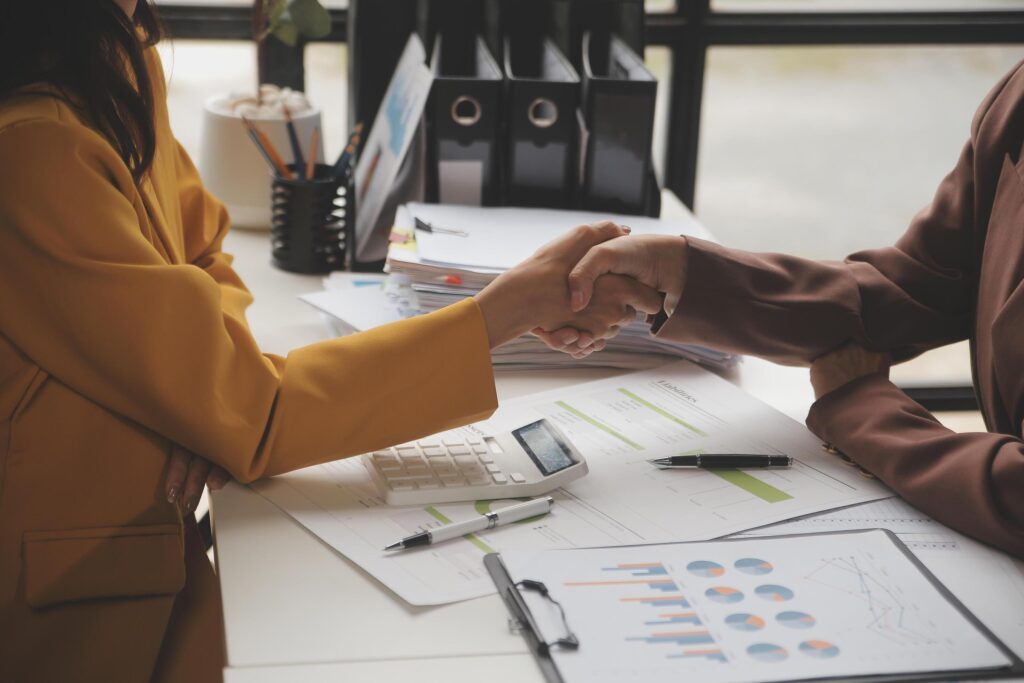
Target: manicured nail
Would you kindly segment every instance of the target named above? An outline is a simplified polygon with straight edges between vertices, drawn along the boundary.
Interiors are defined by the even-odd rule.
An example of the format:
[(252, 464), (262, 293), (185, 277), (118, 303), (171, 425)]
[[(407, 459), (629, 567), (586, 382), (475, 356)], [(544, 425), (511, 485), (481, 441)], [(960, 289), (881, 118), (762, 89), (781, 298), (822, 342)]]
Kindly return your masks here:
[(177, 487), (173, 486), (169, 488), (167, 495), (167, 499), (169, 503), (174, 503), (178, 496), (179, 491)]
[(627, 234), (632, 232), (632, 228), (629, 226), (624, 225), (620, 226)]

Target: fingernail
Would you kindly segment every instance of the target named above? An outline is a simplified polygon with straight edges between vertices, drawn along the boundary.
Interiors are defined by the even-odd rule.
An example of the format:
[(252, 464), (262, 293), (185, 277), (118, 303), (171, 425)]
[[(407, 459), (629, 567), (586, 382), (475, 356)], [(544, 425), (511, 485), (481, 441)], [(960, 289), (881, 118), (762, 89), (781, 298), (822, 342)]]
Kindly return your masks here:
[(167, 499), (169, 503), (174, 503), (178, 496), (179, 491), (177, 487), (171, 487), (169, 489), (167, 495)]
[(573, 311), (577, 311), (581, 309), (583, 305), (583, 292), (577, 289), (573, 289), (571, 295), (571, 307)]
[(627, 233), (631, 233), (632, 229), (630, 226), (622, 225), (623, 226), (619, 226)]
[(195, 505), (193, 501), (187, 501), (184, 505), (184, 512), (187, 514), (191, 513)]
[(579, 338), (579, 334), (576, 332), (570, 332), (565, 334), (566, 335), (562, 342), (567, 345), (576, 342)]

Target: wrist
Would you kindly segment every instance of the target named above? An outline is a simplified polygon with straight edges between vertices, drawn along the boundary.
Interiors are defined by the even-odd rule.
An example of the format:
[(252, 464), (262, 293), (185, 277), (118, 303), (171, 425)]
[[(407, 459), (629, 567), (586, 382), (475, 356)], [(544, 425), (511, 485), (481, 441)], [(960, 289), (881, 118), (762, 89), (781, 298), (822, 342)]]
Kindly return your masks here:
[(656, 258), (659, 265), (659, 272), (657, 277), (659, 290), (665, 292), (665, 299), (664, 308), (667, 315), (672, 316), (681, 298), (686, 285), (689, 245), (685, 236), (667, 237), (664, 243), (659, 250), (659, 254)]
[(529, 302), (522, 301), (523, 296), (517, 296), (517, 284), (514, 271), (509, 271), (498, 278), (486, 287), (474, 297), (483, 317), (491, 350), (516, 338), (534, 327), (528, 314), (532, 307)]

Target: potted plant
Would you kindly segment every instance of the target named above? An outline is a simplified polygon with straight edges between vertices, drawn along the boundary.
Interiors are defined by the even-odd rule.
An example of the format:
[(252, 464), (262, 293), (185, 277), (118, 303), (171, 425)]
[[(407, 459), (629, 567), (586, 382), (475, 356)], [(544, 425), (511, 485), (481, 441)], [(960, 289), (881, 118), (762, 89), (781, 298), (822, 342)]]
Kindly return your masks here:
[[(300, 140), (304, 145), (310, 140), (313, 129), (320, 125), (321, 113), (302, 93), (301, 39), (322, 37), (330, 33), (331, 17), (318, 0), (254, 0), (252, 15), (252, 35), (257, 54), (255, 89), (213, 96), (205, 103), (200, 142), (199, 169), (206, 185), (227, 207), (236, 228), (269, 229), (271, 215), (269, 170), (248, 136), (241, 122), (242, 115), (254, 122), (269, 138), (286, 163), (293, 160), (285, 122), (285, 109), (291, 114)], [(322, 144), (317, 154), (322, 158)]]

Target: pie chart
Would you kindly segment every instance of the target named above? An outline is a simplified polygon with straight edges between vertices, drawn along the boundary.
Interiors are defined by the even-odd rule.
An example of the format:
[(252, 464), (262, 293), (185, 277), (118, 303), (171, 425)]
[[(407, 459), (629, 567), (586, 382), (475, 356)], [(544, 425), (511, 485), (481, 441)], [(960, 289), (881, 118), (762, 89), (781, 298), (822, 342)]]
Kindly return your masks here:
[(794, 611), (786, 611), (779, 613), (776, 617), (778, 623), (789, 628), (798, 629), (805, 629), (813, 627), (816, 623), (816, 619), (812, 616), (802, 612)]
[(744, 594), (737, 589), (723, 586), (716, 586), (706, 590), (705, 595), (713, 601), (725, 604), (729, 604), (736, 603), (743, 600)]
[(756, 587), (755, 594), (764, 599), (775, 602), (782, 602), (790, 600), (794, 597), (794, 593), (789, 589), (783, 586), (772, 584), (767, 584)]
[(736, 569), (747, 574), (754, 575), (763, 575), (772, 572), (774, 568), (772, 564), (766, 561), (756, 558), (743, 558), (736, 561), (734, 565)]
[(725, 573), (725, 568), (721, 565), (711, 561), (701, 560), (690, 562), (687, 566), (687, 570), (693, 574), (706, 578), (713, 578), (721, 576)]
[(827, 659), (835, 657), (839, 654), (839, 648), (830, 642), (821, 640), (809, 640), (800, 643), (799, 647), (800, 651), (809, 656), (820, 659)]
[(725, 620), (727, 625), (736, 630), (741, 631), (748, 632), (761, 630), (765, 625), (765, 621), (760, 617), (755, 615), (744, 613), (738, 613), (727, 616)]
[(788, 656), (788, 652), (782, 647), (774, 644), (766, 643), (757, 643), (747, 647), (747, 653), (753, 658), (759, 661), (766, 662), (776, 662), (785, 660)]

